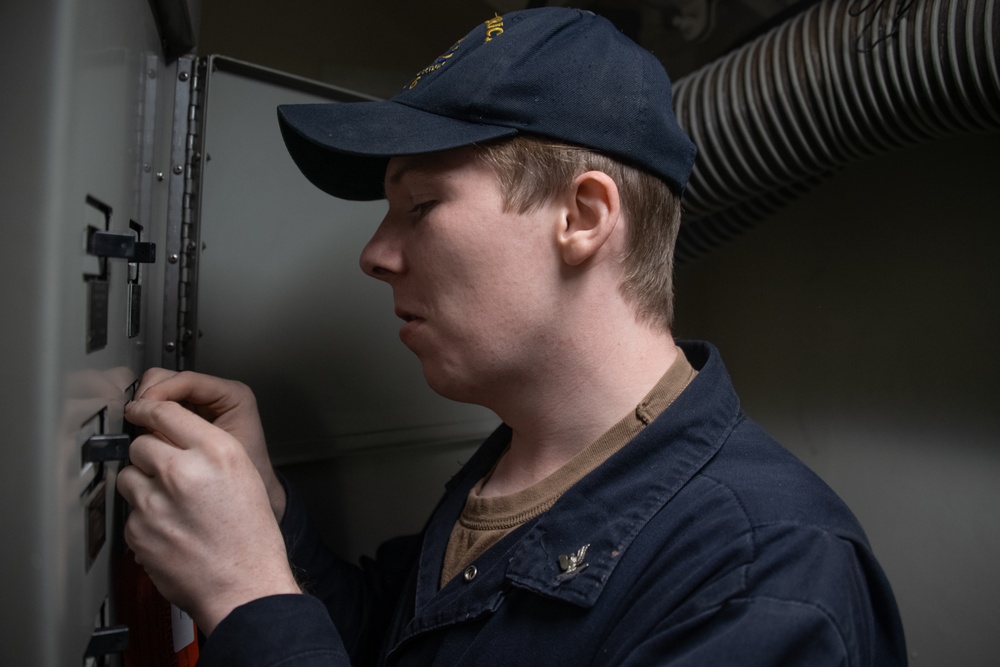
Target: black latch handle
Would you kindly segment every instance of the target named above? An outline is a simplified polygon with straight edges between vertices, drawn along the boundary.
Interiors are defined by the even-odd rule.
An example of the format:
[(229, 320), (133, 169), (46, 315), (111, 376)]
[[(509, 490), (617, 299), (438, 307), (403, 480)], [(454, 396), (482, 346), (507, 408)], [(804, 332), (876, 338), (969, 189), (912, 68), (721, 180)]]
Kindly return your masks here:
[(84, 657), (96, 657), (124, 652), (129, 646), (129, 628), (123, 624), (95, 629), (87, 648)]
[(132, 438), (127, 434), (98, 434), (90, 437), (84, 445), (82, 454), (84, 463), (92, 463), (112, 461), (126, 461), (128, 457), (129, 445)]
[(120, 233), (104, 231), (93, 231), (88, 238), (88, 253), (97, 257), (126, 259), (139, 263), (155, 263), (156, 243), (146, 242), (138, 242), (133, 235), (126, 233)]

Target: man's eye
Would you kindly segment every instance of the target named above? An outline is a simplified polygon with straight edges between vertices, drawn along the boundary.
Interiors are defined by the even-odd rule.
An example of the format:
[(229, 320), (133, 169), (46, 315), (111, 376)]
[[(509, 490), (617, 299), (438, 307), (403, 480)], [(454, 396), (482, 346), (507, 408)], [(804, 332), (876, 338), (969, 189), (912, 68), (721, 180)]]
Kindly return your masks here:
[(414, 217), (420, 218), (424, 217), (437, 203), (434, 199), (414, 205), (410, 212)]

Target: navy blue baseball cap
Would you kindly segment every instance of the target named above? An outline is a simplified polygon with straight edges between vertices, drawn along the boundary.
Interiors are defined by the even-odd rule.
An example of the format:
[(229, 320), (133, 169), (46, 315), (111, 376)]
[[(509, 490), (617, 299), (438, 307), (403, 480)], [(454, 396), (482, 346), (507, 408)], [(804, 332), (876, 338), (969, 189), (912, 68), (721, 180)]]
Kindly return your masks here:
[(277, 109), (282, 136), (295, 163), (313, 184), (336, 197), (353, 200), (383, 199), (383, 178), (389, 157), (430, 153), (522, 134), (544, 137), (601, 152), (660, 177), (679, 195), (684, 190), (693, 166), (696, 148), (674, 118), (670, 78), (655, 57), (623, 35), (611, 22), (588, 11), (550, 7), (511, 12), (479, 25), (418, 74), (401, 92), (388, 100), (371, 102), (282, 105)]

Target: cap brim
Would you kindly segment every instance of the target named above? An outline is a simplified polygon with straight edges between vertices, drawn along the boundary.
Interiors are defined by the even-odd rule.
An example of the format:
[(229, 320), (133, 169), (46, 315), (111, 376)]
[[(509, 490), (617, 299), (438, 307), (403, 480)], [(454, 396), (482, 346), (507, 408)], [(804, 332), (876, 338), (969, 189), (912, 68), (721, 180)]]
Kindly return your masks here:
[(285, 144), (295, 163), (310, 182), (329, 194), (343, 199), (364, 201), (384, 198), (383, 179), (387, 162), (391, 157), (436, 152), (517, 134), (516, 128), (480, 124), (438, 115), (392, 101), (283, 105), (278, 107), (279, 124)]

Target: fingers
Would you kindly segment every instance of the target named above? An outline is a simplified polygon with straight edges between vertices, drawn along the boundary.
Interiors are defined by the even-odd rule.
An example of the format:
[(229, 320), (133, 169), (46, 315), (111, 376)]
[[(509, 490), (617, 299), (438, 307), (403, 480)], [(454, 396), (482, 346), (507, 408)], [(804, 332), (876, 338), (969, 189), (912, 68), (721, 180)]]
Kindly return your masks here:
[(149, 477), (161, 477), (165, 468), (169, 467), (176, 454), (183, 450), (180, 448), (165, 440), (159, 434), (146, 434), (136, 438), (131, 444), (129, 450), (129, 458), (133, 468), (137, 469)]
[[(158, 435), (168, 443), (180, 449), (187, 449), (199, 446), (219, 431), (202, 418), (179, 404), (174, 402), (152, 400), (143, 398), (129, 403), (125, 408), (125, 417), (132, 423)], [(136, 442), (144, 442), (145, 435), (135, 440), (130, 450), (130, 457), (135, 462), (133, 450)]]
[(151, 368), (144, 373), (134, 394), (134, 398), (140, 398), (152, 387), (177, 374), (176, 372), (161, 368)]
[(161, 369), (152, 369), (145, 374), (136, 393), (137, 398), (148, 398), (157, 400), (188, 401), (200, 405), (210, 405), (231, 394), (244, 390), (244, 384), (190, 371), (174, 372)]
[(135, 394), (136, 398), (141, 398), (182, 403), (210, 421), (227, 412), (237, 409), (256, 411), (256, 404), (252, 391), (242, 383), (189, 371), (175, 372), (162, 369), (152, 369), (145, 374)]
[(121, 495), (130, 505), (134, 507), (138, 506), (140, 499), (148, 497), (151, 486), (151, 481), (148, 475), (136, 466), (128, 466), (119, 471), (116, 477), (116, 488)]
[[(193, 448), (213, 450), (209, 454), (220, 464), (230, 456), (225, 447), (202, 448), (202, 443), (237, 447), (248, 456), (265, 486), (273, 513), (280, 520), (284, 513), (286, 498), (285, 493), (271, 466), (255, 399), (251, 390), (242, 383), (187, 371), (176, 373), (158, 368), (147, 372), (136, 395), (137, 399), (125, 406), (125, 417), (129, 422), (157, 433), (168, 443), (185, 450)], [(230, 436), (228, 441), (219, 440), (219, 429)]]

